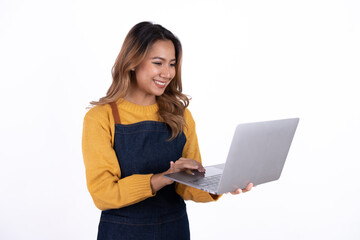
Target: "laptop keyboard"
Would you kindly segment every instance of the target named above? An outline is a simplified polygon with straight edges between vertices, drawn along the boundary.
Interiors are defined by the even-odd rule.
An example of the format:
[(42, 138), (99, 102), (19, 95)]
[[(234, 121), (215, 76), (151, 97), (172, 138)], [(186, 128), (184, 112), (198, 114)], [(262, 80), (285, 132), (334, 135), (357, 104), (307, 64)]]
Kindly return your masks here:
[(193, 181), (192, 182), (197, 185), (201, 187), (206, 188), (217, 190), (217, 187), (220, 181), (222, 174), (217, 174), (219, 175), (215, 175), (207, 177), (197, 179)]

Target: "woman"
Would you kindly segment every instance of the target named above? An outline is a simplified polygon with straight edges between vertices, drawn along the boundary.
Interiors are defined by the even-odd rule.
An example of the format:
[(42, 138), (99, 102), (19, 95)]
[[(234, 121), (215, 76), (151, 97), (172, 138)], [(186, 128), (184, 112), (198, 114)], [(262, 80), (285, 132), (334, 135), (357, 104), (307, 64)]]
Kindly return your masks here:
[[(155, 25), (149, 22), (141, 22), (133, 27), (128, 34), (112, 69), (113, 81), (106, 95), (97, 102), (90, 102), (96, 106), (88, 111), (84, 119), (83, 138), (82, 147), (87, 179), (87, 186), (95, 204), (102, 211), (97, 239), (190, 239), (189, 226), (184, 199), (200, 202), (216, 201), (219, 197), (191, 187), (175, 183), (164, 177), (164, 174), (192, 169), (203, 172), (195, 128), (195, 123), (188, 108), (189, 100), (182, 92), (181, 71), (182, 48), (180, 42), (171, 32), (159, 25)], [(251, 190), (251, 184), (242, 191)], [(232, 193), (237, 194), (243, 190), (239, 189)]]

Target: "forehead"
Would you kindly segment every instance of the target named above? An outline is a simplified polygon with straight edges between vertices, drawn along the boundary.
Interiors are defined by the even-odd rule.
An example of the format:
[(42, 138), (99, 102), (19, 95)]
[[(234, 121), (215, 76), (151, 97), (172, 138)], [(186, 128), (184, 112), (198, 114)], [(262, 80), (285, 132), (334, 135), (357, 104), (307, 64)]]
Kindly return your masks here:
[(156, 57), (160, 57), (169, 60), (175, 59), (175, 48), (173, 43), (169, 40), (158, 40), (152, 45), (148, 53), (148, 57), (152, 58)]

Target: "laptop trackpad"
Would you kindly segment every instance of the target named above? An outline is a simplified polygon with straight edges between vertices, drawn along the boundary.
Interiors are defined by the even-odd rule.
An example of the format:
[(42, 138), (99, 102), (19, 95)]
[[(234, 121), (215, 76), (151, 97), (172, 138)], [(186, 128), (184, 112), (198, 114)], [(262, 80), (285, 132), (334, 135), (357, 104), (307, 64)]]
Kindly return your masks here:
[(222, 164), (212, 165), (208, 167), (213, 167), (218, 168), (223, 170), (225, 166), (225, 163)]
[(223, 173), (223, 169), (225, 164), (220, 164), (218, 165), (214, 165), (205, 167), (206, 171), (205, 173), (205, 177), (210, 176), (221, 174)]

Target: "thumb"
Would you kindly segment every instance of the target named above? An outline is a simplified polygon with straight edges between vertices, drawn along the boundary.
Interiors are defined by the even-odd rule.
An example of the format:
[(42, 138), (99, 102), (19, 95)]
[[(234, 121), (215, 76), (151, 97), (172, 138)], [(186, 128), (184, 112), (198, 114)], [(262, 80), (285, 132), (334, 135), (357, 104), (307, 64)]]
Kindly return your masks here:
[(175, 168), (175, 164), (172, 160), (170, 163), (170, 170), (169, 168), (170, 172), (174, 172)]

